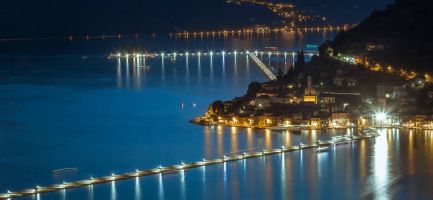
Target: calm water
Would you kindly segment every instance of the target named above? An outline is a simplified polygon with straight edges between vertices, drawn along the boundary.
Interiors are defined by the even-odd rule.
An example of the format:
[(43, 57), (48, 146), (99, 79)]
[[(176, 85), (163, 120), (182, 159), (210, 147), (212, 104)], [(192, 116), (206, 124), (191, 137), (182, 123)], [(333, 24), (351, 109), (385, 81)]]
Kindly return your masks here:
[[(219, 157), (227, 153), (256, 148), (260, 149), (314, 142), (338, 134), (350, 134), (351, 130), (327, 133), (319, 132), (277, 132), (236, 128), (204, 127), (191, 124), (187, 121), (203, 113), (211, 102), (217, 99), (230, 99), (244, 94), (250, 81), (266, 81), (265, 77), (251, 61), (242, 56), (226, 56), (178, 58), (175, 62), (158, 58), (145, 60), (150, 70), (139, 68), (133, 59), (109, 60), (105, 58), (108, 53), (124, 49), (146, 49), (152, 51), (189, 51), (261, 49), (267, 46), (277, 46), (284, 50), (300, 50), (307, 44), (319, 44), (336, 34), (313, 33), (305, 35), (288, 34), (262, 38), (175, 40), (160, 38), (152, 39), (108, 41), (32, 41), (27, 45), (23, 42), (1, 44), (0, 71), (0, 192), (81, 179), (131, 171), (139, 169)], [(426, 187), (432, 183), (433, 167), (433, 134), (428, 132), (414, 132), (394, 130), (384, 130), (380, 138), (337, 147), (331, 151), (318, 154), (309, 150), (268, 157), (149, 177), (41, 195), (26, 199), (204, 199), (288, 199), (292, 198), (323, 199), (371, 198), (432, 199), (433, 195)], [(293, 61), (290, 57), (286, 60), (268, 59), (273, 67), (289, 67)], [(67, 173), (52, 173), (58, 168), (77, 168)]]

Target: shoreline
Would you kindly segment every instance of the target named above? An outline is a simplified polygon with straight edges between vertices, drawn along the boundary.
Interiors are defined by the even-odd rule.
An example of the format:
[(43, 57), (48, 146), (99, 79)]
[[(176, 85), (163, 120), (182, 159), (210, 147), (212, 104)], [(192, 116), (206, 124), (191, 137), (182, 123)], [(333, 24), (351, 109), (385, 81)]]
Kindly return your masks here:
[(433, 128), (414, 127), (394, 126), (358, 126), (336, 127), (313, 127), (306, 125), (307, 126), (301, 125), (297, 125), (289, 127), (285, 126), (267, 126), (235, 125), (231, 125), (220, 123), (207, 123), (201, 122), (194, 120), (190, 120), (190, 123), (201, 126), (213, 127), (217, 126), (218, 127), (243, 128), (248, 129), (248, 128), (262, 130), (285, 131), (293, 131), (316, 130), (338, 130), (349, 129), (354, 128), (352, 129), (367, 130), (371, 130), (384, 128), (389, 129), (397, 129), (414, 130), (433, 131)]

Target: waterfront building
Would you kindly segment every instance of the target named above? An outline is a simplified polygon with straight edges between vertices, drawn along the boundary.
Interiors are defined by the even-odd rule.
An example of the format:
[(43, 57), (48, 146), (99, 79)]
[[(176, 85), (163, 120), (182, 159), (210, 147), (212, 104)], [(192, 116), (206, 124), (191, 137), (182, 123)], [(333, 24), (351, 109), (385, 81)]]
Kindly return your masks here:
[(304, 89), (304, 102), (308, 103), (312, 103), (317, 104), (318, 102), (317, 91), (312, 86), (312, 81), (311, 76), (308, 76), (307, 79), (307, 88)]
[(346, 128), (350, 123), (350, 121), (348, 113), (344, 112), (333, 112), (330, 121), (331, 121), (331, 125), (330, 123), (331, 128)]

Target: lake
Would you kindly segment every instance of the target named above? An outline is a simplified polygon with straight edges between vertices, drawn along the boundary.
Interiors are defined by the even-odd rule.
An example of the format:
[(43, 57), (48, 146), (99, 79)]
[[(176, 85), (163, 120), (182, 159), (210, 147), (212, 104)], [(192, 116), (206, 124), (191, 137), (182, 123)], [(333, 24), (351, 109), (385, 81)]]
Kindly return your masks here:
[[(191, 119), (204, 113), (210, 103), (218, 99), (228, 100), (244, 94), (250, 82), (268, 80), (255, 64), (245, 56), (181, 57), (175, 60), (156, 58), (147, 59), (146, 64), (150, 69), (140, 68), (133, 59), (106, 59), (109, 53), (124, 51), (176, 52), (253, 50), (276, 46), (282, 51), (297, 51), (311, 44), (316, 45), (334, 37), (336, 33), (289, 33), (267, 36), (240, 38), (200, 38), (178, 39), (162, 37), (114, 40), (47, 40), (4, 42), (0, 46), (0, 192), (27, 188), (108, 175), (155, 167), (218, 157), (229, 153), (252, 149), (267, 149), (313, 142), (336, 135), (352, 133), (356, 134), (356, 130), (279, 132), (275, 131), (220, 127), (203, 127), (188, 123)], [(321, 154), (310, 150), (248, 160), (154, 176), (39, 195), (25, 199), (220, 199), (341, 199), (356, 198), (395, 199), (431, 199), (433, 195), (427, 188), (432, 182), (429, 178), (433, 173), (433, 141), (431, 132), (400, 130), (382, 130), (379, 138), (339, 146)], [(290, 55), (286, 60), (268, 59), (272, 67), (286, 69), (294, 62)], [(73, 169), (60, 173), (53, 171), (65, 168)]]

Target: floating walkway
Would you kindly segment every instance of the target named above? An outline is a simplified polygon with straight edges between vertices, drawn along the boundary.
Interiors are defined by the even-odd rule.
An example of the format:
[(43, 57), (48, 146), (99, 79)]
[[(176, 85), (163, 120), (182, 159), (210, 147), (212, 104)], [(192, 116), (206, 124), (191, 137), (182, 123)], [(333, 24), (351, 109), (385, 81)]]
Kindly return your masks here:
[(338, 144), (342, 144), (370, 138), (376, 137), (380, 134), (376, 132), (360, 136), (340, 136), (332, 138), (332, 140), (322, 141), (319, 140), (316, 144), (301, 144), (297, 146), (286, 147), (284, 146), (279, 149), (274, 149), (249, 152), (239, 152), (238, 154), (229, 156), (227, 154), (221, 158), (218, 158), (209, 160), (205, 160), (189, 163), (181, 163), (177, 165), (165, 166), (159, 166), (156, 168), (151, 169), (135, 170), (137, 171), (121, 174), (113, 174), (109, 176), (95, 178), (91, 177), (86, 180), (71, 182), (65, 182), (48, 186), (37, 186), (34, 188), (26, 189), (18, 191), (6, 191), (8, 192), (0, 195), (0, 199), (10, 199), (18, 197), (37, 195), (37, 194), (46, 193), (88, 186), (97, 184), (101, 184), (140, 177), (150, 176), (158, 174), (170, 173), (183, 170), (224, 163), (235, 161), (279, 154), (283, 153), (315, 148), (326, 149), (321, 147), (327, 147)]
[(259, 59), (257, 57), (254, 53), (249, 52), (248, 54), (258, 66), (270, 80), (276, 80), (277, 78), (270, 68), (269, 68)]
[[(151, 52), (153, 53), (148, 52), (144, 53), (145, 52), (122, 53), (118, 52), (119, 53), (113, 53), (107, 56), (109, 59), (128, 58), (172, 58), (176, 59), (178, 57), (201, 57), (223, 56), (230, 55), (228, 56), (248, 55), (253, 52), (256, 56), (262, 56), (266, 55), (269, 57), (274, 57), (278, 58), (282, 57), (286, 58), (291, 55), (293, 59), (298, 52), (290, 51), (253, 51), (245, 50), (243, 51), (220, 51), (216, 52), (212, 51), (206, 52), (197, 51), (173, 52), (169, 53), (159, 52)], [(320, 55), (315, 51), (305, 51), (305, 55), (312, 57), (314, 55)]]

